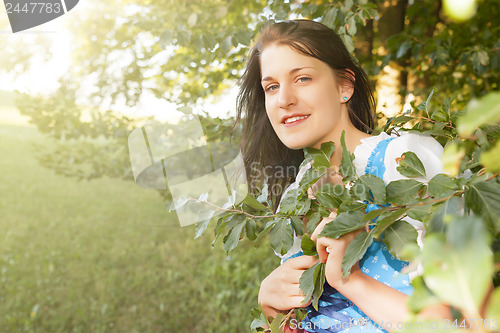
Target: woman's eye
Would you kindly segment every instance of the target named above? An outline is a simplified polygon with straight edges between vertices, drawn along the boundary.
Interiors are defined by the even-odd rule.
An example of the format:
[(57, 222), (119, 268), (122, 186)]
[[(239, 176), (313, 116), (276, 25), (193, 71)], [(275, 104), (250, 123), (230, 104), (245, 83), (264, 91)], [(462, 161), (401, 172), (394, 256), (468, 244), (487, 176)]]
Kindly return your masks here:
[(268, 86), (265, 90), (266, 92), (270, 92), (276, 90), (278, 87), (278, 85), (272, 85)]
[(309, 77), (300, 77), (298, 80), (298, 81), (303, 82), (307, 82), (311, 80), (311, 78)]

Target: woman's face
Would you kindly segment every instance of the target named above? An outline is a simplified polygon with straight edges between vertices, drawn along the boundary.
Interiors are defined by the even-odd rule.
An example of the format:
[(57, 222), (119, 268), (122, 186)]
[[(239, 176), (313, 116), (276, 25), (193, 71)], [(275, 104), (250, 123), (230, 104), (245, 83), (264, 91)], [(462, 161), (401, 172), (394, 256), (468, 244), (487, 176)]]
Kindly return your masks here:
[[(319, 148), (322, 142), (337, 141), (348, 117), (344, 99), (344, 95), (350, 98), (352, 91), (337, 85), (333, 70), (325, 63), (313, 57), (302, 55), (287, 45), (271, 44), (264, 48), (260, 59), (262, 84), (265, 94), (265, 105), (267, 114), (275, 132), (283, 143), (290, 149), (298, 149), (306, 147), (314, 147)], [(343, 89), (346, 93), (342, 94)]]

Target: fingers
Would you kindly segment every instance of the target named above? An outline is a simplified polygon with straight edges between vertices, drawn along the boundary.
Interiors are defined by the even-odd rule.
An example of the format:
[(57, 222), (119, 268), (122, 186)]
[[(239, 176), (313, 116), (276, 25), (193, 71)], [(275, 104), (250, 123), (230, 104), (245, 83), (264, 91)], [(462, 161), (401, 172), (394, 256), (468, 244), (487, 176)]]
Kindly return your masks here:
[(316, 190), (312, 187), (308, 189), (307, 192), (309, 198), (313, 200), (317, 199), (316, 198), (314, 194)]
[(289, 268), (297, 270), (303, 270), (307, 269), (311, 267), (318, 262), (318, 259), (312, 256), (304, 255), (301, 256), (292, 258), (287, 260), (283, 265), (287, 265)]
[(306, 307), (311, 303), (311, 299), (306, 302), (304, 302), (304, 300), (305, 296), (303, 295), (301, 296), (295, 296), (290, 298), (290, 302), (291, 308), (299, 308)]
[(332, 252), (333, 247), (335, 240), (327, 237), (321, 237), (317, 240), (316, 245), (319, 257), (319, 261), (323, 263), (325, 263), (327, 260), (330, 252)]
[(335, 218), (330, 216), (335, 213), (331, 212), (333, 213), (329, 216), (324, 218), (323, 219), (317, 226), (311, 236), (311, 240), (316, 241), (320, 232), (321, 232), (326, 224), (330, 222)]

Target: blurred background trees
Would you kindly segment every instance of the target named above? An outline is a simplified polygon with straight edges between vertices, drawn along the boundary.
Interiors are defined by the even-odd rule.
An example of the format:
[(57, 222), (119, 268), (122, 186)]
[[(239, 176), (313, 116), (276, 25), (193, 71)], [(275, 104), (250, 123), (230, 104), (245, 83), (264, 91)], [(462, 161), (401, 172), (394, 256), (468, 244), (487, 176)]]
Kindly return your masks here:
[[(184, 2), (171, 0), (141, 1), (118, 0), (104, 3), (89, 0), (89, 5), (75, 13), (70, 23), (73, 36), (71, 43), (71, 67), (60, 79), (60, 88), (50, 96), (22, 96), (17, 105), (45, 133), (58, 140), (59, 154), (51, 153), (42, 158), (44, 163), (65, 174), (88, 178), (106, 175), (130, 177), (127, 167), (123, 168), (126, 135), (136, 121), (105, 111), (118, 103), (133, 107), (147, 94), (175, 103), (187, 120), (194, 107), (202, 115), (207, 131), (216, 130), (210, 135), (215, 141), (226, 138), (231, 121), (219, 119), (214, 125), (214, 116), (201, 111), (206, 103), (215, 103), (218, 96), (235, 87), (244, 67), (249, 47), (260, 27), (269, 20), (304, 18), (318, 20), (335, 29), (369, 74), (376, 90), (378, 118), (385, 118), (409, 109), (412, 101), (421, 102), (433, 87), (438, 101), (453, 95), (456, 109), (462, 109), (471, 98), (476, 98), (498, 88), (500, 62), (497, 18), (499, 9), (493, 0), (478, 1), (476, 14), (464, 22), (457, 22), (446, 15), (441, 1), (378, 0), (374, 1), (296, 1), (234, 0), (227, 2), (217, 0)], [(34, 49), (7, 47), (0, 69), (12, 72), (27, 70)], [(103, 145), (102, 137), (106, 140), (105, 145), (114, 157), (92, 161), (92, 152), (84, 158), (78, 157)], [(50, 50), (36, 43), (36, 56), (50, 58)], [(86, 149), (73, 149), (77, 140), (85, 143)], [(83, 172), (86, 167), (76, 167), (83, 163), (93, 171)], [(228, 115), (234, 115), (234, 107)]]

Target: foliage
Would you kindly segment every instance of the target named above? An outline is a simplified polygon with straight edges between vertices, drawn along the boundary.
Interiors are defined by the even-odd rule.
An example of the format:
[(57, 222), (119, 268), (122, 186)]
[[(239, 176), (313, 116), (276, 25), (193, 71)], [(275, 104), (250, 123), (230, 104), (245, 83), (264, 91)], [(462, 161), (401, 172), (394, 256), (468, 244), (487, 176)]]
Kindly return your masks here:
[[(414, 113), (393, 117), (385, 127), (386, 131), (415, 131), (434, 134), (446, 148), (453, 143), (462, 153), (455, 156), (460, 165), (455, 174), (439, 173), (427, 181), (425, 167), (414, 152), (406, 152), (400, 156), (398, 171), (408, 178), (391, 182), (386, 187), (380, 178), (372, 175), (356, 175), (351, 153), (347, 151), (342, 134), (342, 174), (345, 187), (340, 190), (331, 184), (322, 185), (314, 199), (307, 194), (308, 188), (322, 176), (330, 165), (328, 161), (334, 150), (333, 143), (323, 144), (320, 149), (306, 148), (304, 166), (308, 163), (312, 165), (305, 173), (297, 189), (286, 192), (276, 213), (268, 199), (271, 195), (265, 187), (258, 201), (249, 195), (241, 203), (225, 209), (223, 215), (216, 218), (215, 238), (223, 237), (224, 244), (232, 242), (228, 252), (233, 251), (241, 238), (257, 239), (259, 246), (264, 236), (268, 235), (270, 245), (276, 253), (285, 254), (292, 246), (295, 229), (302, 238), (302, 250), (307, 255), (316, 255), (315, 244), (309, 238), (316, 225), (334, 209), (337, 213), (336, 218), (325, 226), (320, 236), (338, 238), (354, 230), (365, 229), (351, 243), (347, 249), (342, 265), (344, 276), (348, 275), (352, 266), (360, 259), (374, 240), (383, 241), (392, 255), (399, 259), (423, 263), (422, 283), (415, 285), (415, 294), (409, 299), (416, 314), (432, 301), (451, 305), (467, 318), (484, 318), (481, 309), (489, 294), (493, 275), (498, 275), (498, 250), (491, 251), (492, 242), (497, 243), (500, 229), (500, 178), (479, 162), (483, 153), (495, 148), (500, 136), (500, 123), (482, 122), (467, 136), (458, 131), (456, 122), (460, 123), (470, 117), (471, 112), (480, 114), (491, 113), (491, 99), (496, 97), (496, 103), (500, 103), (497, 93), (473, 102), (467, 112), (453, 111), (447, 106), (435, 109), (427, 101), (417, 107)], [(318, 264), (303, 273), (299, 286), (316, 308), (324, 283), (324, 264)], [(404, 220), (407, 216), (423, 222), (427, 230), (424, 251), (417, 250), (417, 231)], [(365, 213), (367, 204), (378, 204), (378, 209)], [(483, 144), (475, 144), (478, 135), (484, 136)], [(249, 235), (248, 223), (258, 228)], [(290, 314), (274, 320), (288, 320)], [(497, 119), (499, 112), (494, 116), (482, 119)], [(486, 306), (493, 311), (494, 302)], [(497, 261), (494, 265), (493, 252)], [(307, 216), (308, 222), (301, 222)]]

